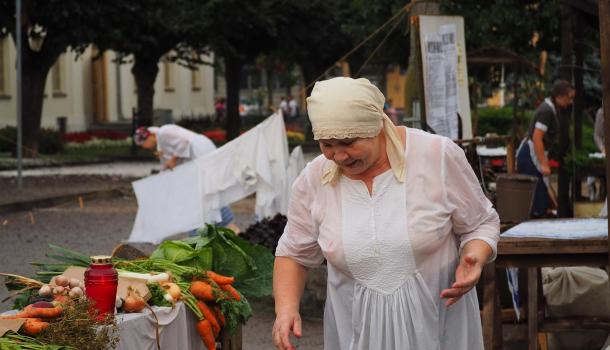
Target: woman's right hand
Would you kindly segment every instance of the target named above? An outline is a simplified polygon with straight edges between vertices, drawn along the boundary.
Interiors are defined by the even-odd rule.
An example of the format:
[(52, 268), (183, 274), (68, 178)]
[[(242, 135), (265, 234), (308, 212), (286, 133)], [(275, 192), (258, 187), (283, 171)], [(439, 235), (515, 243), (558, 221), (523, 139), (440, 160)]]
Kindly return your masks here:
[(296, 348), (290, 341), (290, 335), (291, 333), (300, 338), (302, 334), (301, 322), (301, 318), (298, 312), (284, 312), (277, 314), (272, 333), (274, 343), (277, 349), (284, 350), (296, 350)]

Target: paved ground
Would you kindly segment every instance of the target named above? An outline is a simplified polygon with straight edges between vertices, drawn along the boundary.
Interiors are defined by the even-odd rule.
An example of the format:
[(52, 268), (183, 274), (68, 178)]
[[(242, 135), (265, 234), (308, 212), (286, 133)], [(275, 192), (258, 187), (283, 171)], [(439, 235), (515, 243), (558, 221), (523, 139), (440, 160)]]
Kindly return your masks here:
[[(64, 175), (108, 175), (138, 178), (150, 175), (151, 170), (159, 170), (160, 166), (159, 162), (118, 162), (98, 164), (75, 166), (48, 167), (44, 168), (27, 169), (22, 172), (24, 177), (35, 176)], [(0, 177), (9, 177), (16, 178), (17, 174), (17, 170), (7, 170), (5, 171), (0, 171)]]

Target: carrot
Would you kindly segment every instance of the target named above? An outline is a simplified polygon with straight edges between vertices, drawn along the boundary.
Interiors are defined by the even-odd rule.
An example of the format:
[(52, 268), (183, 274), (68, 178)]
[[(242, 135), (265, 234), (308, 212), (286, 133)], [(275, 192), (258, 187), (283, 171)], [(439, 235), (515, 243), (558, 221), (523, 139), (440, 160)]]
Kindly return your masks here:
[(219, 306), (214, 306), (214, 308), (213, 309), (220, 326), (223, 327), (226, 325), (226, 320)]
[(23, 333), (27, 335), (32, 336), (36, 335), (40, 333), (49, 326), (49, 323), (43, 321), (39, 318), (27, 318), (25, 322), (22, 327), (23, 331)]
[(225, 284), (231, 284), (235, 281), (234, 277), (229, 277), (218, 274), (212, 271), (207, 271), (206, 273), (209, 278), (215, 282), (220, 285)]
[(28, 318), (28, 314), (22, 311), (23, 312), (15, 313), (17, 314), (6, 315), (0, 316), (0, 320), (3, 319), (13, 319)]
[(197, 330), (203, 341), (205, 345), (208, 350), (214, 350), (215, 348), (215, 340), (211, 326), (210, 322), (206, 319), (207, 320), (202, 320), (198, 322), (196, 326)]
[(236, 301), (240, 301), (241, 299), (241, 297), (237, 290), (234, 287), (229, 284), (222, 284), (224, 285), (220, 285), (220, 288), (229, 293)]
[(198, 281), (193, 281), (190, 288), (190, 293), (198, 299), (205, 301), (214, 301), (215, 299), (212, 286), (206, 282)]
[(24, 308), (23, 312), (29, 317), (38, 318), (52, 318), (60, 316), (64, 309), (60, 306), (48, 307), (49, 308), (43, 307), (43, 308), (32, 306), (34, 305), (29, 305)]
[(198, 309), (201, 311), (204, 316), (210, 323), (214, 332), (215, 337), (219, 334), (220, 330), (220, 326), (214, 314), (211, 310), (204, 302), (198, 300), (197, 305)]

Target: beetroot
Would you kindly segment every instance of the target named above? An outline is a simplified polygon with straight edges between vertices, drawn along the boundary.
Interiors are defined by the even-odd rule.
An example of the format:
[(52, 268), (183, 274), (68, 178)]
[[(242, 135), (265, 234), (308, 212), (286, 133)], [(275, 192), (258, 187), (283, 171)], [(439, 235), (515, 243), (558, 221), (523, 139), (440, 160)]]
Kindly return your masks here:
[(37, 308), (53, 308), (54, 306), (51, 302), (43, 301), (38, 301), (34, 303), (33, 302), (32, 307)]

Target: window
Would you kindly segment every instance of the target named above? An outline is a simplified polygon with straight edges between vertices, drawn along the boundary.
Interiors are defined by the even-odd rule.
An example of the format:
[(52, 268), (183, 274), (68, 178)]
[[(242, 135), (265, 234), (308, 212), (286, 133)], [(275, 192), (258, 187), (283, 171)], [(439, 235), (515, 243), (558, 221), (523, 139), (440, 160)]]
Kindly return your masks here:
[(201, 71), (198, 69), (200, 68), (196, 68), (191, 70), (191, 85), (192, 91), (200, 91), (201, 89), (201, 78), (200, 80)]
[(9, 65), (7, 38), (0, 38), (0, 98), (9, 98), (8, 91), (8, 84), (9, 80), (8, 73), (8, 63)]
[(173, 73), (174, 66), (170, 60), (166, 57), (163, 60), (163, 64), (164, 84), (164, 88), (166, 92), (172, 92), (175, 90), (174, 87), (174, 71)]
[[(201, 89), (201, 76), (202, 72), (199, 68), (199, 64), (193, 64), (194, 68), (190, 70), (191, 76), (191, 90), (194, 91), (200, 91)], [(201, 57), (199, 55), (196, 51), (192, 51), (191, 56), (193, 60), (196, 60)]]
[(51, 83), (52, 91), (52, 97), (66, 97), (65, 84), (65, 65), (64, 63), (65, 59), (64, 54), (60, 55), (52, 68), (52, 73), (51, 71), (52, 79)]

